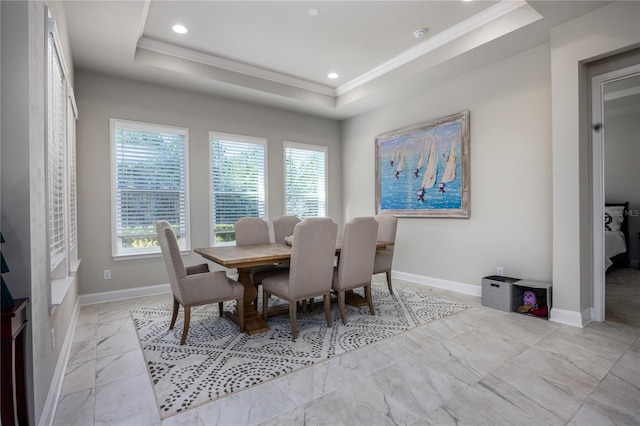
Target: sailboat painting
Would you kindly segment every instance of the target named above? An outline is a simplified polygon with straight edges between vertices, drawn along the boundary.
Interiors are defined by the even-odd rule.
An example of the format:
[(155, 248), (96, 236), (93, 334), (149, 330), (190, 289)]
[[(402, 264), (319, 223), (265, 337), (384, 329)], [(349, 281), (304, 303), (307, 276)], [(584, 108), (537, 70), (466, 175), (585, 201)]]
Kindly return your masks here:
[(470, 193), (469, 188), (469, 110), (460, 113), (383, 134), (376, 138), (376, 201), (377, 213), (387, 213), (402, 216), (469, 218)]

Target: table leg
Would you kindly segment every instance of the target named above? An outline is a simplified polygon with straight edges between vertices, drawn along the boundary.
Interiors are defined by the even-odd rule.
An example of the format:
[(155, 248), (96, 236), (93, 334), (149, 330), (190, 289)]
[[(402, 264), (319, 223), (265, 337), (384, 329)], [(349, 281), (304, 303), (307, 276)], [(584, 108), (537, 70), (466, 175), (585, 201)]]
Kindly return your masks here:
[(359, 294), (354, 292), (353, 290), (349, 290), (345, 292), (345, 302), (348, 304), (359, 308), (364, 306), (368, 306), (368, 303), (366, 299)]
[[(270, 327), (258, 312), (254, 302), (256, 300), (258, 293), (256, 286), (252, 282), (250, 274), (250, 268), (239, 268), (239, 282), (244, 286), (244, 299), (243, 303), (245, 319), (244, 317), (245, 332), (250, 335), (268, 331)], [(225, 311), (225, 316), (238, 324), (240, 323), (237, 312)]]

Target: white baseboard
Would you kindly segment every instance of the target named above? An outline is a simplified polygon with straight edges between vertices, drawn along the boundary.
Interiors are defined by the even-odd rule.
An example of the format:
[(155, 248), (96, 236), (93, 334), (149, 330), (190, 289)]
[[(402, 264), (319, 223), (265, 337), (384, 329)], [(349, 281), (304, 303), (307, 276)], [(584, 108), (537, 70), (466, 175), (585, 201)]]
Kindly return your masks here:
[(80, 305), (87, 305), (107, 302), (128, 299), (138, 297), (148, 296), (167, 293), (171, 292), (170, 284), (165, 284), (155, 285), (149, 286), (118, 290), (82, 295), (79, 297), (80, 301)]
[(80, 309), (79, 298), (77, 298), (73, 309), (64, 341), (58, 359), (47, 397), (43, 408), (39, 423), (40, 426), (52, 425), (55, 418), (56, 409), (64, 379), (72, 345)]
[(593, 315), (592, 314), (594, 309), (590, 307), (581, 312), (572, 311), (556, 308), (551, 308), (549, 319), (550, 321), (573, 326), (582, 328), (589, 324), (592, 320)]
[(481, 285), (475, 285), (457, 282), (419, 275), (396, 271), (392, 271), (392, 278), (396, 278), (414, 283), (433, 287), (452, 291), (469, 295), (481, 297), (482, 289)]

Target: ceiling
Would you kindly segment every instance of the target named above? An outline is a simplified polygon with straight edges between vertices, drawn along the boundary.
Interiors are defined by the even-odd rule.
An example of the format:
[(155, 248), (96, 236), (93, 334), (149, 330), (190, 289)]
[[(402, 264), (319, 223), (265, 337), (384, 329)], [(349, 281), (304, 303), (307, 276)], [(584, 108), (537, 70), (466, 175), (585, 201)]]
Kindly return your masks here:
[[(63, 1), (73, 64), (76, 69), (102, 73), (271, 106), (341, 120), (401, 99), (423, 87), (427, 87), (549, 41), (550, 28), (606, 5), (609, 1), (528, 1), (521, 0), (485, 1), (323, 1), (169, 1), (165, 0), (89, 1)], [(179, 23), (188, 28), (187, 34), (177, 34), (170, 28)], [(413, 37), (418, 29), (426, 30), (422, 38)], [(334, 80), (327, 77), (330, 71), (339, 74)]]

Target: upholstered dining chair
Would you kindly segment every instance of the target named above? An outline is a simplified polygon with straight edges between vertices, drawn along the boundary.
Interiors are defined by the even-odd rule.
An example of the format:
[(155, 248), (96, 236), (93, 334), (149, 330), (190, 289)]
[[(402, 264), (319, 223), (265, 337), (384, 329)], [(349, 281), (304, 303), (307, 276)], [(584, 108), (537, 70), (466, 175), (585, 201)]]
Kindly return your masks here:
[(295, 227), (301, 220), (296, 216), (281, 216), (273, 220), (274, 235), (276, 243), (284, 243), (285, 236), (292, 235)]
[(210, 272), (207, 264), (185, 267), (183, 261), (174, 231), (170, 224), (165, 221), (156, 221), (156, 228), (164, 261), (169, 278), (174, 301), (173, 306), (173, 313), (169, 329), (173, 329), (178, 315), (180, 304), (184, 309), (184, 323), (181, 341), (181, 345), (185, 344), (189, 330), (191, 307), (207, 304), (218, 303), (220, 316), (223, 316), (223, 301), (236, 300), (241, 332), (244, 331), (244, 323), (243, 300), (244, 288), (240, 283), (227, 277), (224, 271)]
[(243, 217), (236, 222), (235, 225), (236, 245), (268, 244), (270, 243), (268, 222), (261, 218), (257, 217)]
[[(373, 272), (374, 275), (380, 273), (385, 273), (388, 287), (390, 295), (393, 295), (393, 290), (391, 276), (392, 265), (394, 250), (394, 246), (393, 245), (386, 248), (376, 251)], [(386, 241), (395, 242), (397, 226), (397, 219), (395, 216), (388, 214), (380, 214), (375, 216), (375, 220), (379, 223), (377, 238), (378, 241)]]
[(378, 222), (372, 217), (357, 217), (347, 223), (345, 227), (338, 264), (334, 269), (332, 287), (338, 296), (338, 303), (343, 324), (347, 324), (345, 304), (345, 295), (346, 291), (364, 286), (365, 295), (371, 315), (375, 315), (373, 303), (371, 284), (375, 256), (378, 227)]
[(337, 233), (337, 225), (331, 218), (321, 217), (306, 218), (295, 226), (293, 235), (294, 239), (291, 250), (290, 268), (278, 274), (264, 278), (262, 282), (263, 294), (263, 319), (268, 320), (268, 297), (272, 294), (289, 302), (289, 312), (293, 341), (297, 339), (298, 334), (297, 325), (297, 302), (323, 295), (325, 313), (328, 327), (332, 326), (331, 316), (330, 299), (333, 266)]
[[(236, 246), (259, 244), (269, 244), (270, 242), (268, 222), (261, 218), (257, 217), (245, 217), (238, 220), (235, 224)], [(251, 268), (251, 277), (252, 281), (256, 287), (260, 285), (263, 278), (275, 272), (279, 272), (277, 265), (264, 265)]]

